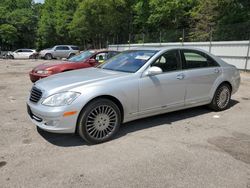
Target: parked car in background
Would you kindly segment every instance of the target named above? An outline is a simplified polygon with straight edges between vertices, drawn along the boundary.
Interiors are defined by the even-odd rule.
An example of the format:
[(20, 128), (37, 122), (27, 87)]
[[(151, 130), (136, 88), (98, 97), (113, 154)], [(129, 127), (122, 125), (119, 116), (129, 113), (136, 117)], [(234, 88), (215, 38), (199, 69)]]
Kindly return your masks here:
[(40, 80), (34, 84), (27, 102), (28, 112), (33, 122), (42, 129), (50, 132), (61, 133), (71, 133), (78, 132), (82, 138), (91, 143), (100, 143), (108, 140), (112, 138), (118, 130), (121, 123), (158, 114), (189, 108), (202, 105), (209, 105), (210, 108), (216, 111), (221, 111), (227, 109), (230, 105), (231, 95), (235, 93), (238, 89), (240, 84), (240, 75), (235, 66), (228, 64), (219, 58), (205, 51), (191, 48), (171, 47), (173, 48), (160, 48), (138, 49), (122, 52), (118, 55), (108, 60), (103, 64), (98, 67), (68, 72), (56, 75)]
[(37, 54), (36, 50), (32, 49), (17, 49), (16, 51), (12, 52), (8, 52), (7, 54), (7, 58), (14, 59), (31, 59), (36, 57), (37, 55)]
[(51, 48), (45, 49), (39, 52), (39, 57), (48, 60), (55, 58), (70, 58), (77, 54), (79, 54), (80, 51), (78, 46), (70, 45), (58, 45)]
[(43, 78), (50, 76), (50, 75), (59, 73), (73, 70), (78, 69), (91, 67), (96, 66), (119, 53), (120, 52), (104, 50), (99, 51), (90, 50), (86, 51), (85, 51), (78, 55), (72, 57), (67, 60), (68, 61), (63, 61), (58, 63), (54, 62), (47, 63), (39, 65), (32, 70), (29, 74), (30, 75), (30, 79), (33, 83), (40, 79)]

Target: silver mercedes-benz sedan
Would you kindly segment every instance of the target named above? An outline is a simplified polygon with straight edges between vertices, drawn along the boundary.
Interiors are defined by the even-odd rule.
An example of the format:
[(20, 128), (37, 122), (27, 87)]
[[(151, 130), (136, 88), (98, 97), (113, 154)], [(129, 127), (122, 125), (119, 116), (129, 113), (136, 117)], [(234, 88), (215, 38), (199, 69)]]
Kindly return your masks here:
[(81, 137), (90, 143), (100, 143), (111, 139), (118, 130), (121, 123), (130, 121), (141, 118), (169, 112), (201, 105), (209, 105), (213, 110), (218, 111), (224, 110), (228, 108), (231, 96), (238, 90), (240, 83), (240, 75), (238, 70), (233, 66), (226, 63), (219, 58), (207, 52), (201, 50), (190, 48), (171, 48), (147, 49), (145, 48), (126, 51), (112, 58), (98, 67), (67, 72), (59, 74), (40, 80), (34, 84), (31, 90), (30, 95), (27, 101), (27, 107), (30, 118), (37, 126), (46, 131), (58, 133), (79, 133)]

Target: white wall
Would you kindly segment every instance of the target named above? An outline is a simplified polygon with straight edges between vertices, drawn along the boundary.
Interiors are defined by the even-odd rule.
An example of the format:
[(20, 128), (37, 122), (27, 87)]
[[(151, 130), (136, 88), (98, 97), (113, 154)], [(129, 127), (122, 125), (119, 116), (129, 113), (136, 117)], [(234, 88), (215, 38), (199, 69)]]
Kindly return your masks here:
[(126, 50), (137, 48), (146, 47), (167, 47), (184, 46), (200, 48), (209, 52), (221, 58), (228, 63), (234, 65), (239, 69), (244, 70), (250, 70), (250, 41), (220, 41), (216, 42), (186, 42), (182, 43), (178, 42), (174, 43), (155, 43), (133, 44), (127, 44), (113, 45), (109, 45), (109, 49), (121, 51)]

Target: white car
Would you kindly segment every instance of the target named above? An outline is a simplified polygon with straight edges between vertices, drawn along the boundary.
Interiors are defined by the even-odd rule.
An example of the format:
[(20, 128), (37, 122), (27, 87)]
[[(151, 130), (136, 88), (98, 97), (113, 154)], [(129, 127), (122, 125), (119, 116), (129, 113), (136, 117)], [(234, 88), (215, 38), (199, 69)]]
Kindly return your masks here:
[(35, 51), (37, 50), (31, 49), (17, 49), (17, 50), (13, 52), (9, 52), (8, 55), (8, 57), (12, 59), (27, 59), (34, 58), (37, 52)]

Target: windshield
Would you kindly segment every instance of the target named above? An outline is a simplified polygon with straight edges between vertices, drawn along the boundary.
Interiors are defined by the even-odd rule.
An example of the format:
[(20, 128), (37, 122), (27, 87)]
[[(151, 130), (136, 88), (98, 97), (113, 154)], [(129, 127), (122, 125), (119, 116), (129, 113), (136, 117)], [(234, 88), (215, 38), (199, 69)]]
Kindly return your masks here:
[(159, 51), (151, 50), (133, 50), (129, 51), (126, 51), (121, 53), (106, 61), (106, 63), (98, 67), (100, 68), (110, 70), (125, 72), (129, 72), (134, 73), (142, 67), (152, 56), (158, 52)]
[(78, 62), (83, 61), (89, 57), (94, 53), (90, 51), (84, 51), (86, 52), (82, 52), (81, 54), (74, 56), (73, 57), (69, 59), (69, 61), (74, 62)]

